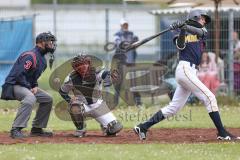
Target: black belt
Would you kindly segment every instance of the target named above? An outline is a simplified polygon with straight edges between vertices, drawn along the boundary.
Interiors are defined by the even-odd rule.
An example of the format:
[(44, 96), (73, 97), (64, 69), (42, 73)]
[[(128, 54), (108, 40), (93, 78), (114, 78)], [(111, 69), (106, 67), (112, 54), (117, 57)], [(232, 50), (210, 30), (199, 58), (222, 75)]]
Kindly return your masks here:
[(199, 67), (197, 65), (191, 62), (190, 61), (190, 65), (192, 68), (194, 64), (195, 65), (195, 69), (197, 69), (198, 71)]

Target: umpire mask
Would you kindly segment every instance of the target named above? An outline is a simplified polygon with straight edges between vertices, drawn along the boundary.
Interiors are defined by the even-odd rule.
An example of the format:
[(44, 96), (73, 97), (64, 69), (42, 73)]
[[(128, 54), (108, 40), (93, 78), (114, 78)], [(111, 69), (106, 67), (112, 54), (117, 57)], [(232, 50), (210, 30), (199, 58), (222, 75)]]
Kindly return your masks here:
[(36, 38), (36, 43), (46, 42), (45, 47), (45, 51), (44, 49), (45, 54), (48, 53), (49, 53), (53, 54), (55, 51), (57, 46), (56, 41), (57, 41), (56, 37), (52, 34), (50, 33), (52, 32), (42, 32), (44, 33), (40, 33)]
[(42, 53), (45, 54), (50, 53), (51, 55), (50, 54), (49, 65), (51, 69), (53, 64), (54, 58), (54, 53), (56, 49), (57, 45), (56, 42), (57, 40), (55, 36), (50, 32), (42, 32), (44, 33), (40, 33), (36, 38), (36, 43), (38, 43), (45, 42), (45, 46), (43, 47), (46, 48), (42, 50)]

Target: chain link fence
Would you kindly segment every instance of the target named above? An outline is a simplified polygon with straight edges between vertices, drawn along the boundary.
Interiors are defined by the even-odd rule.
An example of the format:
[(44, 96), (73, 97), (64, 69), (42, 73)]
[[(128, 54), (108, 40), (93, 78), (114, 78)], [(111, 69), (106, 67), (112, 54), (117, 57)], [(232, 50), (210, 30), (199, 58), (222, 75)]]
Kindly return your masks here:
[[(216, 28), (215, 24), (214, 11), (209, 10), (208, 13), (212, 18), (212, 22), (206, 27), (208, 31), (208, 37), (206, 43), (206, 52), (208, 52), (210, 56), (213, 55), (218, 66), (218, 77), (220, 84), (218, 90), (218, 94), (228, 95), (233, 96), (239, 96), (240, 87), (239, 56), (239, 50), (237, 47), (237, 42), (239, 42), (240, 28), (240, 12), (237, 10), (233, 10), (223, 10), (219, 11), (219, 39), (215, 39), (216, 33)], [(172, 45), (172, 39), (175, 33), (169, 33), (160, 37), (159, 46), (161, 60), (169, 63), (170, 74), (173, 78), (175, 69), (172, 64), (176, 61), (176, 56), (177, 52), (176, 48)], [(170, 25), (173, 22), (177, 20), (183, 20), (188, 14), (187, 10), (182, 10), (175, 12), (173, 10), (160, 10), (152, 11), (153, 14), (157, 16), (160, 20), (160, 28), (163, 29)], [(215, 46), (217, 42), (219, 45), (219, 52), (217, 53)]]
[[(140, 40), (168, 27), (169, 24), (175, 20), (182, 19), (188, 14), (185, 11), (177, 13), (173, 12), (151, 12), (152, 10), (157, 9), (157, 6), (131, 6), (126, 9), (119, 5), (34, 5), (29, 8), (2, 8), (0, 11), (0, 19), (23, 16), (34, 15), (34, 35), (35, 35), (41, 32), (50, 31), (57, 35), (58, 45), (56, 57), (59, 62), (70, 58), (80, 52), (86, 52), (101, 58), (106, 61), (110, 61), (113, 54), (113, 52), (107, 52), (103, 49), (105, 44), (108, 42), (114, 42), (114, 33), (120, 29), (120, 21), (123, 16), (129, 21), (129, 29), (133, 31), (138, 36)], [(238, 50), (233, 51), (236, 47), (233, 38), (233, 33), (235, 30), (239, 37), (240, 31), (240, 11), (229, 10), (219, 12), (220, 14), (220, 37), (217, 41), (214, 37), (215, 33), (214, 19), (207, 28), (209, 33), (209, 37), (207, 41), (207, 52), (216, 53), (214, 45), (216, 41), (218, 42), (220, 51), (216, 57), (220, 57), (217, 60), (219, 67), (219, 78), (221, 85), (220, 91), (229, 95), (240, 95), (240, 61), (238, 57)], [(151, 41), (137, 49), (138, 55), (137, 62), (163, 63), (168, 67), (168, 71), (161, 80), (169, 78), (174, 78), (177, 56), (177, 51), (172, 42), (173, 34), (169, 33)], [(213, 11), (209, 11), (211, 17), (214, 17)]]

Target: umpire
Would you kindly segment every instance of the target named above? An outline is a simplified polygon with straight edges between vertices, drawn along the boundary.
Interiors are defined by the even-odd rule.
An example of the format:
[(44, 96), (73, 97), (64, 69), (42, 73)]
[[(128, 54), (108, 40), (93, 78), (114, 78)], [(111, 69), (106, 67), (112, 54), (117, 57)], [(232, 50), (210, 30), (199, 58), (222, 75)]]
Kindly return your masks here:
[(53, 101), (51, 96), (47, 93), (38, 87), (38, 79), (45, 70), (47, 66), (47, 63), (45, 58), (45, 54), (50, 53), (52, 57), (56, 47), (56, 37), (49, 32), (45, 32), (39, 34), (36, 38), (36, 46), (32, 50), (22, 53), (18, 58), (14, 64), (8, 76), (6, 77), (4, 85), (2, 87), (2, 93), (1, 98), (7, 100), (17, 100), (21, 102), (10, 132), (10, 137), (15, 138), (22, 138), (26, 137), (21, 130), (26, 127), (32, 111), (33, 106), (37, 102), (40, 104), (36, 112), (36, 115), (32, 123), (32, 128), (29, 136), (41, 136), (48, 137), (53, 135), (52, 132), (46, 132), (41, 128), (46, 128), (51, 110)]

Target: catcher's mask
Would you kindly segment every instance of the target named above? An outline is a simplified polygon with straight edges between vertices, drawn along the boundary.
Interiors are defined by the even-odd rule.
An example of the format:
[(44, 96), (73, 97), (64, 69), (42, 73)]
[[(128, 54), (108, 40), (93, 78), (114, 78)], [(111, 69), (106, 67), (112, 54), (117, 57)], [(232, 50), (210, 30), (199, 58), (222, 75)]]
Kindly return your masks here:
[(91, 58), (89, 56), (85, 55), (78, 55), (74, 57), (71, 63), (73, 69), (77, 72), (82, 76), (84, 77), (85, 75), (89, 73), (91, 64)]
[(57, 40), (55, 36), (50, 32), (42, 32), (44, 33), (39, 33), (41, 34), (37, 35), (36, 39), (36, 43), (46, 42), (45, 43), (45, 53), (49, 53), (53, 54), (55, 51), (57, 46), (56, 42)]

